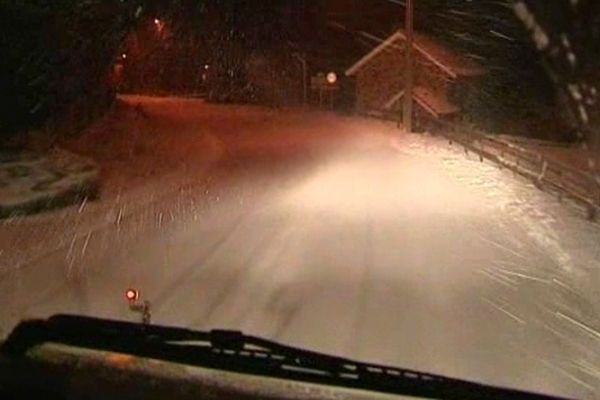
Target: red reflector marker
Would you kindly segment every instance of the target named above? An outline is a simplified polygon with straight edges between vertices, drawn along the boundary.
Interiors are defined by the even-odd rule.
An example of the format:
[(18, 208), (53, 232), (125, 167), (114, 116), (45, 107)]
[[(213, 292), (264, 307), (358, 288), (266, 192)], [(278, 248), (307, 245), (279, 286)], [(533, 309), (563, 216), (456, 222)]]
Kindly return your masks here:
[(128, 301), (134, 301), (138, 299), (139, 297), (139, 291), (138, 291), (134, 289), (128, 289), (125, 294)]

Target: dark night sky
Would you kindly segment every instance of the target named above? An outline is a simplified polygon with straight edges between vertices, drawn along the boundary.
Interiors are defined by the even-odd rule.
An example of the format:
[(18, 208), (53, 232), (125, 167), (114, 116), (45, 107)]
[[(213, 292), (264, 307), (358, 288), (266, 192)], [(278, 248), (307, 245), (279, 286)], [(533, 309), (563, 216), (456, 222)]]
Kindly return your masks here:
[[(361, 40), (361, 30), (383, 39), (403, 22), (403, 2), (398, 0), (154, 0), (144, 2), (145, 10), (137, 23), (127, 16), (135, 2), (100, 0), (85, 2), (63, 0), (44, 3), (7, 0), (0, 3), (0, 10), (14, 17), (6, 23), (5, 42), (11, 45), (5, 52), (4, 81), (11, 89), (2, 91), (23, 93), (16, 106), (20, 111), (7, 111), (9, 116), (20, 115), (30, 121), (32, 108), (42, 118), (52, 111), (50, 106), (69, 102), (81, 92), (97, 85), (99, 73), (122, 49), (122, 37), (130, 30), (139, 29), (158, 15), (165, 20), (174, 40), (164, 41), (164, 47), (181, 47), (181, 57), (171, 50), (172, 58), (182, 64), (212, 56), (230, 55), (229, 65), (241, 64), (254, 52), (270, 53), (274, 58), (297, 51), (306, 52), (315, 68), (333, 68), (342, 71), (377, 44), (372, 40)], [(515, 110), (522, 110), (524, 100), (534, 108), (553, 98), (557, 84), (552, 84), (524, 27), (517, 19), (509, 0), (416, 0), (415, 29), (426, 32), (462, 52), (479, 60), (490, 72), (481, 96), (481, 102), (499, 109), (494, 111), (499, 120), (513, 117)], [(574, 43), (577, 54), (579, 76), (564, 74), (558, 78), (576, 80), (587, 74), (600, 81), (598, 63), (600, 59), (600, 2), (593, 0), (579, 0), (579, 13), (568, 12), (570, 1), (526, 0), (555, 39), (565, 31)], [(45, 44), (45, 38), (59, 33), (62, 39)], [(93, 13), (107, 12), (110, 18), (103, 19)], [(36, 82), (44, 90), (28, 85), (30, 81)], [(23, 59), (35, 61), (22, 66)], [(60, 46), (54, 51), (47, 51), (53, 46)], [(188, 50), (195, 43), (194, 52)]]
[(388, 32), (392, 26), (402, 23), (404, 10), (403, 5), (385, 0), (371, 0), (367, 1), (361, 0), (321, 0), (321, 4), (331, 19), (335, 19), (347, 25), (351, 28), (356, 29), (366, 30), (372, 33)]

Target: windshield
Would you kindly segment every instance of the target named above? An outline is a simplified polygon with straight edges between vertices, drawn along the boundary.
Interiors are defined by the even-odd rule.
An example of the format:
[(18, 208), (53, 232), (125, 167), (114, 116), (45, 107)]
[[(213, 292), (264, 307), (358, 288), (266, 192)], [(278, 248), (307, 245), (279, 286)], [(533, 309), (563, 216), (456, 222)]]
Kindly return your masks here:
[[(597, 104), (600, 64), (600, 4), (594, 1), (431, 0), (107, 1), (3, 1), (0, 5), (2, 24), (0, 163), (0, 339), (6, 336), (20, 320), (63, 313), (136, 321), (198, 329), (232, 329), (314, 351), (500, 386), (577, 398), (600, 397), (600, 141)], [(142, 304), (133, 313), (125, 298)]]

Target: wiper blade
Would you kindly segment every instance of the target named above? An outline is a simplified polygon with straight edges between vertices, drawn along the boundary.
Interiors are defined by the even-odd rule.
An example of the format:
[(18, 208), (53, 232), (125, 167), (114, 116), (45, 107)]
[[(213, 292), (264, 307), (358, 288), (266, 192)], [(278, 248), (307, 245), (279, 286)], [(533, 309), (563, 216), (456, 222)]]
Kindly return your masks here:
[(441, 399), (559, 399), (561, 398), (496, 387), (411, 370), (359, 362), (344, 358), (296, 348), (236, 331), (215, 330), (208, 332), (203, 332), (186, 329), (148, 325), (78, 316), (58, 315), (45, 320), (26, 321), (17, 326), (0, 349), (3, 354), (10, 356), (20, 356), (33, 346), (45, 343), (56, 343), (91, 349), (117, 352), (189, 365), (284, 379), (410, 396)]

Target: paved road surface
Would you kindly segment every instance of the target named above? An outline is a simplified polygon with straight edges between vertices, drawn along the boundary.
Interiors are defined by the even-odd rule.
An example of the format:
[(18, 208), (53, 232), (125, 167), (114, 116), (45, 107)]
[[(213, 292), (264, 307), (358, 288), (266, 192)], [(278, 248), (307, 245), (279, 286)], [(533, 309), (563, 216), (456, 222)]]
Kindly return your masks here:
[[(278, 140), (267, 135), (245, 136), (235, 151), (221, 151), (199, 176), (210, 177), (173, 194), (165, 193), (158, 206), (120, 217), (108, 216), (111, 222), (0, 278), (0, 323), (5, 333), (18, 318), (66, 312), (132, 319), (123, 298), (124, 288), (135, 285), (152, 304), (154, 322), (206, 329), (233, 328), (321, 351), (490, 383), (583, 398), (600, 396), (600, 341), (597, 297), (599, 228), (580, 219), (577, 211), (494, 167), (468, 159), (439, 139), (401, 134), (383, 123), (319, 115), (274, 115), (269, 111), (256, 111), (265, 114), (265, 127), (278, 118)], [(228, 150), (228, 139), (212, 129), (212, 140)], [(242, 123), (228, 122), (239, 130), (249, 129)], [(156, 121), (166, 123), (157, 110)]]

